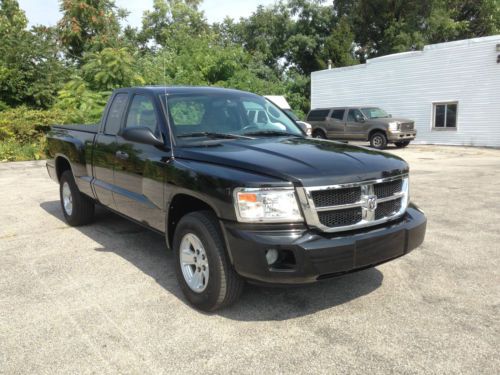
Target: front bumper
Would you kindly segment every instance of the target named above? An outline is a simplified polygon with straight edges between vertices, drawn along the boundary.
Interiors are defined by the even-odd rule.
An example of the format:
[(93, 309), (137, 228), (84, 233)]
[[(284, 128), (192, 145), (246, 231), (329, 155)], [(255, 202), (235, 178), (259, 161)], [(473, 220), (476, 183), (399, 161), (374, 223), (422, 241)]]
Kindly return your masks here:
[[(230, 223), (223, 223), (223, 227), (226, 237), (231, 259), (237, 273), (248, 279), (262, 283), (281, 284), (301, 284), (314, 282), (320, 279), (326, 278), (371, 267), (406, 254), (420, 245), (424, 240), (426, 228), (426, 216), (416, 206), (410, 205), (403, 217), (380, 226), (351, 232), (333, 234), (319, 233), (305, 229), (301, 230), (249, 230), (238, 224)], [(295, 261), (292, 267), (286, 268), (274, 268), (267, 264), (265, 254), (267, 249), (275, 249), (279, 251), (292, 252)]]
[(387, 135), (388, 139), (388, 141), (393, 142), (406, 141), (410, 141), (415, 139), (417, 133), (416, 130), (409, 130), (407, 131), (395, 131), (393, 132), (389, 131)]

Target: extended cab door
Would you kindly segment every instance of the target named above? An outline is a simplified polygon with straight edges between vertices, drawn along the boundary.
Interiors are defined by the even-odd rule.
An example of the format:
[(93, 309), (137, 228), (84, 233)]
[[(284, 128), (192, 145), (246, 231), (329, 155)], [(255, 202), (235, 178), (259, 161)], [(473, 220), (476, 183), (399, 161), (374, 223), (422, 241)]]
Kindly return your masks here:
[(346, 122), (346, 139), (353, 140), (367, 140), (367, 133), (366, 129), (367, 129), (365, 122), (365, 117), (359, 109), (355, 108), (352, 108), (348, 110)]
[[(169, 159), (169, 154), (164, 150), (155, 146), (125, 140), (119, 133), (117, 137), (117, 159), (115, 171), (115, 181), (117, 188), (115, 195), (117, 210), (125, 215), (161, 231), (165, 231), (165, 216), (163, 191), (165, 170), (165, 164)], [(160, 129), (159, 104), (154, 96), (144, 93), (136, 93), (131, 99), (123, 124), (123, 128), (142, 126), (149, 128), (158, 138), (162, 137)]]
[(110, 104), (107, 110), (104, 114), (100, 132), (96, 136), (93, 147), (93, 152), (92, 161), (94, 178), (93, 183), (94, 189), (99, 202), (103, 205), (115, 209), (117, 209), (113, 197), (113, 190), (115, 189), (114, 170), (116, 162), (117, 142), (116, 135), (120, 129), (123, 116), (128, 100), (128, 93), (118, 93), (110, 99)]

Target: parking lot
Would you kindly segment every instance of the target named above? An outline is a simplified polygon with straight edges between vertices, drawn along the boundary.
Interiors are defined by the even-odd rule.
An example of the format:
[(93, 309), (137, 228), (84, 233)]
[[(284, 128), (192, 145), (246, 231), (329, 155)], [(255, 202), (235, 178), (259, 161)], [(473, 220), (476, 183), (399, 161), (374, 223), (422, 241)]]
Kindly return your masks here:
[(239, 303), (232, 307), (213, 314), (200, 313), (186, 304), (175, 279), (172, 254), (165, 250), (162, 237), (102, 209), (98, 210), (95, 224), (73, 229), (64, 223), (58, 199), (58, 186), (48, 178), (43, 162), (20, 162), (0, 165), (0, 374), (80, 374), (259, 373), (445, 373), (498, 374), (500, 367), (498, 351), (500, 344), (500, 150), (473, 148), (410, 145), (407, 149), (388, 149), (408, 160), (411, 167), (411, 197), (428, 215), (428, 231), (424, 244), (409, 255), (375, 268), (309, 286), (290, 288), (268, 288), (248, 286)]

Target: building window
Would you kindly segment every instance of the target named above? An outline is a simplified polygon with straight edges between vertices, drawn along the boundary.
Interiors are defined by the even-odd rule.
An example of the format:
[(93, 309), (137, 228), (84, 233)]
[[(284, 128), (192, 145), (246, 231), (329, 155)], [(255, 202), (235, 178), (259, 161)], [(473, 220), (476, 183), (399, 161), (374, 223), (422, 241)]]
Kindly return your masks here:
[(433, 114), (434, 112), (433, 121), (433, 129), (445, 129), (456, 130), (457, 126), (457, 116), (458, 102), (450, 102), (448, 103), (434, 103), (433, 108)]

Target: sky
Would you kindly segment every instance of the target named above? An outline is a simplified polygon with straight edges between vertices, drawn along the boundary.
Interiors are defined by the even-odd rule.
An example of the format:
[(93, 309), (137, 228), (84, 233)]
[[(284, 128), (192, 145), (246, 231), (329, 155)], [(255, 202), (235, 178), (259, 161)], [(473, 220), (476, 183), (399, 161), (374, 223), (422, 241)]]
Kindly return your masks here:
[[(267, 5), (274, 4), (276, 0), (204, 0), (201, 6), (201, 10), (203, 10), (207, 19), (210, 23), (222, 21), (227, 16), (236, 19), (249, 16), (259, 5)], [(29, 21), (30, 26), (38, 24), (49, 26), (55, 25), (60, 18), (59, 5), (59, 0), (18, 0), (21, 8), (25, 11)], [(152, 8), (153, 0), (114, 0), (117, 6), (128, 10), (130, 14), (127, 20), (131, 26), (138, 27), (141, 25), (141, 19), (143, 11)]]

